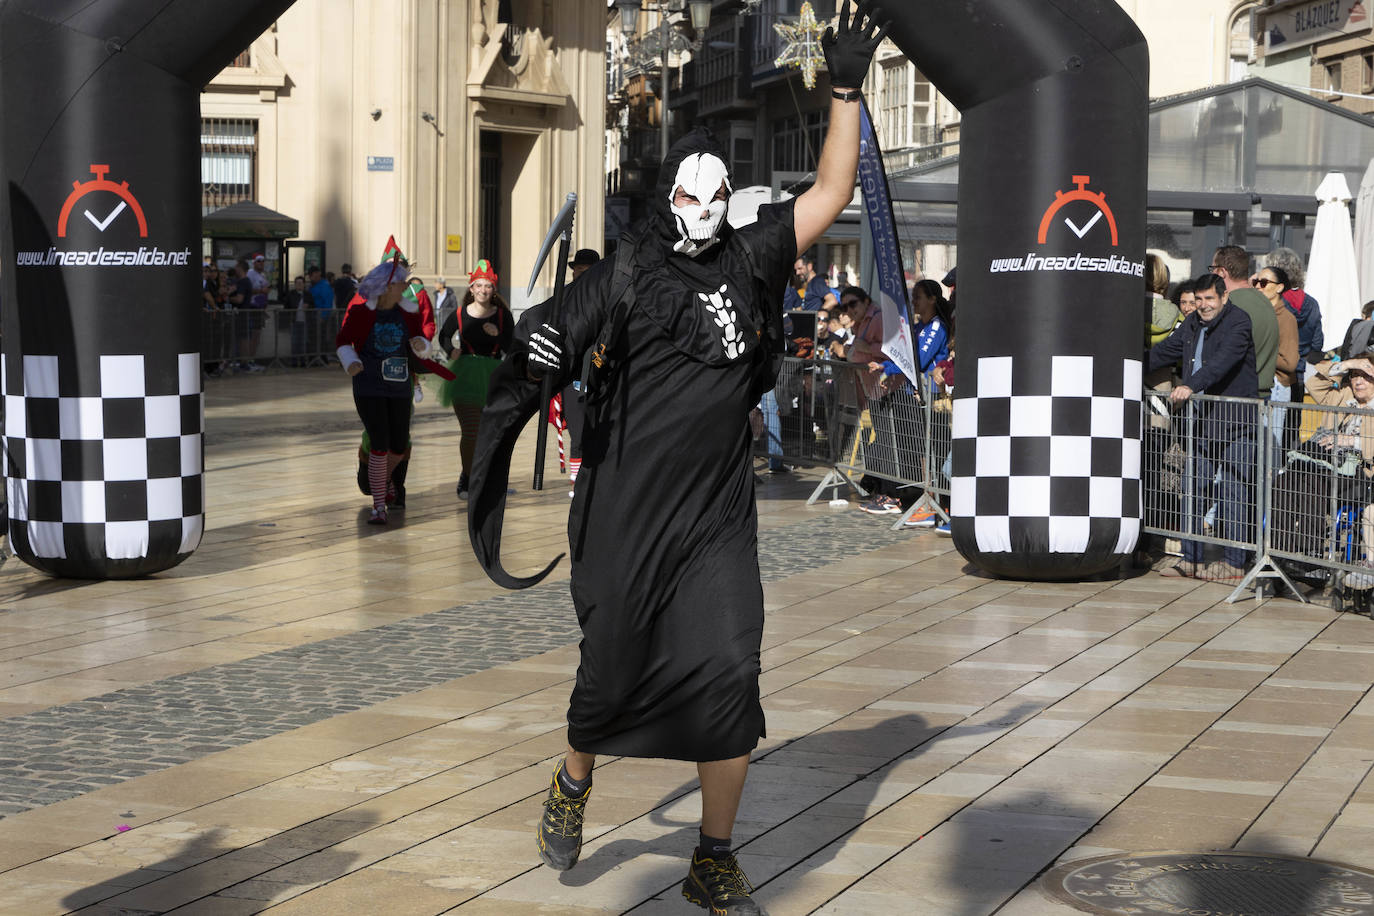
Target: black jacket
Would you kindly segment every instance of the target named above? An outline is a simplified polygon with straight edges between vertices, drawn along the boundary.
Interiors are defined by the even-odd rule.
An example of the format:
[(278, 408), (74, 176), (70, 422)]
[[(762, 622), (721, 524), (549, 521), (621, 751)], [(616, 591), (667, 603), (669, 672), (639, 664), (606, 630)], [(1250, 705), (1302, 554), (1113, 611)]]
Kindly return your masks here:
[[(1258, 382), (1250, 318), (1244, 311), (1228, 302), (1210, 323), (1205, 326), (1198, 311), (1193, 311), (1170, 335), (1150, 349), (1148, 371), (1182, 361), (1182, 383), (1197, 393), (1213, 395), (1254, 398), (1258, 396)], [(1192, 366), (1197, 338), (1204, 325), (1208, 331), (1204, 339), (1202, 366), (1195, 372)]]
[[(1166, 338), (1149, 350), (1148, 371), (1182, 362), (1182, 383), (1197, 393), (1219, 396), (1257, 398), (1259, 388), (1251, 321), (1247, 313), (1228, 301), (1211, 323), (1204, 323), (1199, 312), (1194, 311)], [(1210, 403), (1198, 412), (1206, 425), (1200, 432), (1214, 439), (1229, 439), (1242, 432), (1249, 423), (1253, 410)], [(1204, 327), (1208, 330), (1203, 340), (1202, 365), (1195, 371), (1193, 365), (1197, 339)]]

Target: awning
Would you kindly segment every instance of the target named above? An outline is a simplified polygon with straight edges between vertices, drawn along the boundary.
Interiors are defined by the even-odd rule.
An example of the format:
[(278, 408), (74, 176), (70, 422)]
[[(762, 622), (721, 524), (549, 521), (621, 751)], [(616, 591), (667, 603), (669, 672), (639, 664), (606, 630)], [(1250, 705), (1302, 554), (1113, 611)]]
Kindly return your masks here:
[(212, 212), (202, 217), (202, 236), (210, 238), (247, 238), (286, 239), (299, 236), (299, 224), (297, 220), (251, 201), (243, 201)]

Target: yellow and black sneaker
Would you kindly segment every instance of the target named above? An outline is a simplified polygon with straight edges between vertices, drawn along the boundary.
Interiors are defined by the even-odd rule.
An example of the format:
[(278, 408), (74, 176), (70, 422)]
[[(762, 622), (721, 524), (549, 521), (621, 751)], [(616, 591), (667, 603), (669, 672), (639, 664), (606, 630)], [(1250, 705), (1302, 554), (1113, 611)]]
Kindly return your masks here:
[(704, 857), (694, 850), (691, 866), (682, 886), (682, 894), (689, 901), (706, 909), (715, 916), (765, 916), (764, 910), (750, 897), (753, 887), (741, 869), (735, 856), (729, 853), (717, 858)]
[(582, 846), (582, 834), (585, 806), (590, 794), (590, 784), (580, 796), (572, 796), (565, 793), (560, 785), (559, 776), (565, 765), (561, 760), (555, 769), (547, 797), (543, 803), (544, 808), (537, 834), (540, 857), (544, 863), (559, 871), (568, 870), (577, 862)]

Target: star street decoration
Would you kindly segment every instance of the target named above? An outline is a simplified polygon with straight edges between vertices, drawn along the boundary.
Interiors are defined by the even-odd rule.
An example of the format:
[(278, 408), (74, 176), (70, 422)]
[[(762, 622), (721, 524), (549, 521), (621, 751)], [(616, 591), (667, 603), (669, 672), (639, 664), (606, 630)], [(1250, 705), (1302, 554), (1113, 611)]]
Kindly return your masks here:
[(801, 71), (803, 84), (807, 90), (815, 89), (816, 71), (826, 67), (820, 38), (825, 34), (827, 27), (818, 23), (809, 1), (801, 6), (799, 21), (795, 24), (775, 23), (773, 28), (786, 44), (782, 52), (774, 61), (776, 67), (794, 67)]

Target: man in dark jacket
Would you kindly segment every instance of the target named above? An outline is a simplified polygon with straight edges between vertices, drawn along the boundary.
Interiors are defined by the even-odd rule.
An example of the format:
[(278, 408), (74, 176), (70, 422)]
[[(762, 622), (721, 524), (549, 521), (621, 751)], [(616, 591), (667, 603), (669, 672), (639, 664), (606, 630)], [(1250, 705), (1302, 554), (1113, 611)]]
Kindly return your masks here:
[[(1253, 520), (1249, 518), (1259, 420), (1255, 403), (1211, 402), (1193, 405), (1191, 424), (1183, 417), (1185, 435), (1191, 427), (1191, 479), (1184, 480), (1184, 520), (1194, 533), (1203, 531), (1203, 515), (1215, 498), (1217, 509), (1214, 536), (1241, 541), (1250, 540)], [(1148, 371), (1182, 361), (1182, 382), (1169, 395), (1175, 405), (1184, 405), (1196, 394), (1257, 399), (1259, 386), (1250, 317), (1228, 300), (1225, 280), (1211, 273), (1196, 280), (1197, 308), (1165, 339), (1149, 350)], [(1203, 542), (1184, 540), (1182, 560), (1162, 572), (1166, 575), (1225, 580), (1242, 578), (1247, 562), (1247, 550), (1226, 546), (1223, 560), (1203, 565)], [(1211, 482), (1220, 477), (1214, 493)]]

